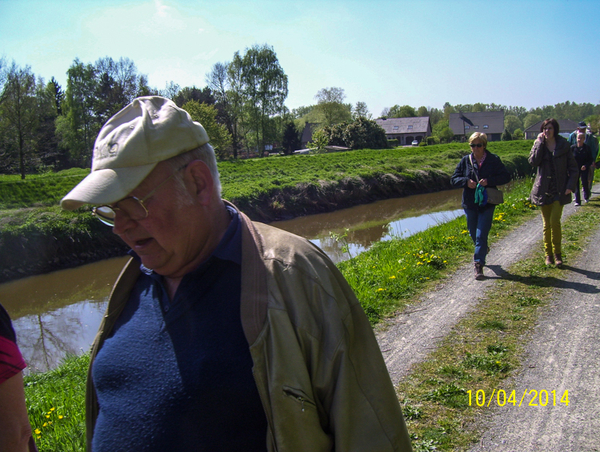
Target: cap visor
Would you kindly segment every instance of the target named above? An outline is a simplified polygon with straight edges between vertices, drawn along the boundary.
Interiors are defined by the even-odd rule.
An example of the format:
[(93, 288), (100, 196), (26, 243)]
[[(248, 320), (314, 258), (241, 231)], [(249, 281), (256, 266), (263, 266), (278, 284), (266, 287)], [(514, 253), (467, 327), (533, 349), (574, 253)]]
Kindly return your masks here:
[(157, 163), (153, 163), (148, 165), (111, 169), (101, 169), (92, 172), (61, 200), (61, 207), (66, 210), (73, 210), (78, 208), (85, 204), (91, 204), (98, 205), (111, 204), (125, 197), (139, 185), (153, 169)]

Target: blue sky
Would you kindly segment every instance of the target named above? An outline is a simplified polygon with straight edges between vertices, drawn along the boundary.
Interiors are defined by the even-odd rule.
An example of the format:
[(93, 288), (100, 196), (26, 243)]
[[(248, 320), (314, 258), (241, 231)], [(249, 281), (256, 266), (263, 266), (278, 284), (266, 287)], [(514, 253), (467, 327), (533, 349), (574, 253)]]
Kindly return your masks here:
[(405, 0), (329, 0), (325, 1), (221, 0), (204, 1), (192, 0), (0, 0), (0, 56), (21, 66), (29, 65), (34, 73), (48, 81), (53, 75), (66, 89), (66, 72), (76, 57), (85, 63), (94, 63), (98, 58), (109, 56), (116, 60), (124, 56), (134, 61), (139, 72), (147, 75), (151, 86), (161, 89), (170, 81), (186, 86), (204, 87), (206, 75), (215, 63), (230, 61), (235, 51), (242, 53), (251, 45), (267, 43), (272, 46), (289, 81), (288, 109), (314, 104), (316, 93), (322, 88), (335, 86), (345, 89), (347, 103), (365, 102), (375, 118), (393, 104), (442, 108), (445, 102), (460, 104), (479, 102), (522, 106), (528, 108), (568, 101), (600, 103), (600, 4), (595, 0), (495, 1)]

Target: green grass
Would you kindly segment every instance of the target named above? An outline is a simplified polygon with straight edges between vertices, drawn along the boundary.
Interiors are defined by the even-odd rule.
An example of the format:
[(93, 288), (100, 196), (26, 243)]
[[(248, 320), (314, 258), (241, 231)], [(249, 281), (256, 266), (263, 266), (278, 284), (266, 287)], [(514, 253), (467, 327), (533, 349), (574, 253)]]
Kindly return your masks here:
[(27, 207), (34, 207), (56, 205), (65, 194), (69, 191), (82, 179), (89, 173), (89, 170), (75, 168), (54, 173), (46, 173), (38, 175), (27, 175), (25, 180), (21, 180), (19, 175), (0, 175), (0, 209), (11, 209)]
[(85, 385), (87, 370), (89, 363), (89, 354), (78, 357), (70, 357), (58, 368), (48, 372), (25, 377), (25, 383), (26, 401), (31, 425), (34, 432), (34, 437), (39, 450), (46, 452), (77, 452), (85, 450)]
[[(273, 219), (278, 217), (300, 215), (327, 207), (331, 204), (344, 205), (385, 197), (449, 186), (449, 178), (462, 155), (467, 152), (467, 145), (458, 143), (418, 148), (401, 148), (382, 150), (362, 150), (339, 153), (262, 158), (219, 163), (223, 187), (223, 196), (232, 201), (244, 212), (256, 218)], [(111, 231), (92, 219), (89, 206), (84, 206), (73, 212), (64, 212), (57, 205), (58, 201), (90, 171), (72, 168), (61, 173), (32, 176), (23, 181), (16, 176), (0, 176), (0, 210), (0, 239), (0, 271), (18, 268), (28, 273), (47, 271), (48, 263), (60, 257), (59, 265), (64, 265), (75, 256), (91, 259), (98, 256), (107, 257), (107, 253), (122, 251)], [(529, 141), (490, 143), (490, 150), (498, 153), (511, 171), (516, 174), (524, 174), (531, 169), (527, 160), (530, 145)], [(432, 267), (436, 262), (426, 262)]]
[[(327, 154), (283, 156), (218, 162), (224, 197), (237, 203), (245, 203), (278, 192), (304, 187), (318, 190), (327, 185), (356, 180), (378, 178), (389, 173), (410, 180), (417, 179), (427, 173), (451, 175), (459, 159), (469, 151), (464, 142), (415, 148), (398, 148), (382, 150), (360, 150)], [(0, 175), (0, 210), (28, 207), (56, 205), (75, 185), (89, 173), (88, 169), (75, 168), (53, 174), (29, 175), (22, 181), (18, 175)], [(515, 172), (520, 168), (529, 168), (526, 160), (532, 144), (531, 139), (511, 142), (494, 142), (489, 144), (489, 150), (500, 155), (510, 171)]]
[[(361, 150), (327, 154), (305, 155), (243, 160), (219, 163), (224, 197), (233, 200), (244, 200), (258, 197), (262, 193), (269, 194), (278, 191), (294, 188), (301, 184), (318, 189), (325, 185), (345, 181), (379, 178), (386, 174), (394, 174), (410, 180), (420, 177), (422, 173), (427, 172), (451, 175), (459, 159), (468, 152), (464, 144), (454, 143), (420, 148), (398, 148), (383, 150)], [(522, 166), (528, 155), (531, 148), (531, 141), (493, 143), (489, 147), (490, 151), (499, 154), (512, 173)]]

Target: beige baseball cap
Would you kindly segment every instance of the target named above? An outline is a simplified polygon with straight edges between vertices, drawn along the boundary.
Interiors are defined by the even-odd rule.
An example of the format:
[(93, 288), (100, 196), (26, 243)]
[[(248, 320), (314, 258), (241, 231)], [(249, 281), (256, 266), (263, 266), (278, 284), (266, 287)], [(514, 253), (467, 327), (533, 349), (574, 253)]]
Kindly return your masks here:
[(94, 145), (91, 173), (61, 200), (61, 208), (68, 210), (73, 210), (86, 203), (100, 205), (113, 203), (125, 197), (143, 181), (159, 162), (206, 144), (209, 140), (207, 133), (201, 124), (192, 120), (189, 114), (170, 100), (159, 96), (138, 97), (107, 121), (100, 131)]

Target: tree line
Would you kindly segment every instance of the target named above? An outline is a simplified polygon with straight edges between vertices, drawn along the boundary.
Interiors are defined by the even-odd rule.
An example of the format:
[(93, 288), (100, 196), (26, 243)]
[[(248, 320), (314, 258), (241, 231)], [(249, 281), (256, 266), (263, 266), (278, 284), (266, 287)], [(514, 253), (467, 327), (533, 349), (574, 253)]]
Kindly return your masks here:
[(282, 134), (286, 111), (284, 102), (288, 94), (288, 80), (272, 48), (267, 45), (254, 45), (242, 54), (236, 52), (231, 62), (216, 64), (207, 76), (207, 86), (200, 88), (194, 86), (183, 88), (171, 81), (162, 90), (149, 86), (147, 75), (139, 73), (134, 62), (127, 58), (114, 60), (110, 57), (101, 58), (94, 63), (85, 63), (76, 58), (68, 70), (66, 87), (61, 87), (54, 77), (48, 82), (32, 73), (30, 66), (20, 67), (14, 62), (9, 65), (5, 59), (0, 60), (0, 174), (20, 173), (22, 178), (28, 173), (90, 166), (94, 141), (102, 125), (112, 116), (138, 96), (161, 95), (170, 98), (179, 106), (187, 110), (193, 118), (205, 126), (219, 158), (237, 157), (241, 149), (252, 149), (256, 152), (278, 139)]
[[(53, 76), (48, 82), (32, 73), (30, 66), (23, 67), (0, 58), (0, 174), (20, 174), (23, 179), (26, 174), (90, 166), (94, 140), (101, 127), (108, 119), (138, 96), (161, 95), (171, 99), (206, 127), (219, 159), (236, 158), (262, 154), (270, 150), (288, 153), (301, 146), (301, 134), (306, 124), (315, 125), (317, 147), (322, 148), (328, 144), (353, 148), (366, 147), (378, 148), (387, 146), (382, 129), (376, 126), (365, 102), (347, 103), (344, 89), (337, 87), (323, 88), (315, 94), (315, 104), (290, 110), (284, 105), (288, 92), (288, 79), (272, 47), (264, 43), (234, 53), (231, 61), (216, 63), (206, 75), (204, 87), (182, 87), (171, 80), (163, 89), (149, 86), (147, 75), (140, 73), (133, 61), (128, 58), (113, 59), (107, 56), (92, 63), (85, 63), (76, 58), (66, 72), (66, 87), (61, 86)], [(454, 137), (448, 125), (449, 114), (503, 109), (505, 113), (505, 132), (512, 138), (520, 138), (527, 127), (545, 118), (587, 120), (596, 131), (600, 125), (600, 105), (567, 103), (529, 109), (492, 104), (444, 105), (442, 109), (394, 105), (381, 113), (380, 117), (430, 116), (434, 142), (450, 142)]]

